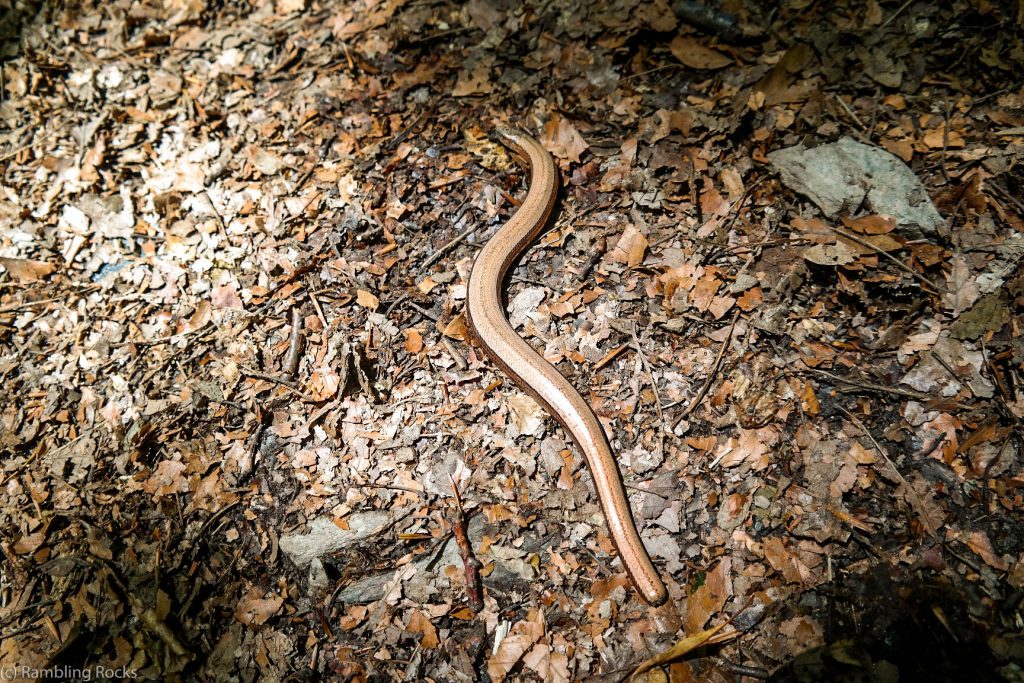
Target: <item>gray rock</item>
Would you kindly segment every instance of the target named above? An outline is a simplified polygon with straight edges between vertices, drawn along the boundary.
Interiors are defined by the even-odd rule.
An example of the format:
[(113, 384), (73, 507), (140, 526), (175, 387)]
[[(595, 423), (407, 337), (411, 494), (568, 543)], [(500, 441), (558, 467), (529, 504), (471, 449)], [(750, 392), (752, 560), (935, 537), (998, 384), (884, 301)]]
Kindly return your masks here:
[(800, 145), (770, 153), (768, 157), (784, 184), (814, 202), (826, 216), (831, 217), (843, 211), (856, 212), (863, 204), (872, 212), (890, 216), (895, 219), (901, 233), (914, 237), (933, 235), (944, 222), (916, 175), (902, 160), (881, 148), (863, 144), (845, 136), (836, 142), (808, 149)]
[(380, 511), (367, 511), (353, 514), (347, 518), (349, 530), (342, 530), (328, 517), (320, 517), (309, 523), (309, 532), (304, 534), (294, 534), (282, 536), (280, 540), (280, 549), (299, 567), (304, 569), (310, 565), (313, 560), (375, 536), (392, 523), (392, 518), (388, 513)]

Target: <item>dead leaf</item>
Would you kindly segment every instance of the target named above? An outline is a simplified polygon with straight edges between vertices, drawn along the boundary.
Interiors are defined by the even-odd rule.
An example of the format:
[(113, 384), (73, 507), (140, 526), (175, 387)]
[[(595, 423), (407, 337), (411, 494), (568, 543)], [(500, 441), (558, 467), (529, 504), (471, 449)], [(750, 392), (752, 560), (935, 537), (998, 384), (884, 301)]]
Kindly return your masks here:
[(421, 635), (419, 645), (426, 649), (432, 649), (437, 647), (439, 643), (437, 635), (437, 629), (425, 615), (419, 610), (413, 609), (407, 625), (407, 630), (413, 633), (417, 633)]
[(732, 631), (720, 634), (721, 629), (730, 622), (724, 621), (719, 625), (684, 638), (665, 651), (646, 660), (638, 666), (630, 678), (630, 682), (637, 682), (640, 675), (664, 664), (683, 657), (701, 647), (708, 645), (725, 643), (739, 636), (739, 631)]
[(21, 282), (32, 282), (40, 280), (44, 278), (55, 270), (56, 266), (48, 262), (23, 259), (0, 257), (0, 265), (15, 279)]
[(769, 107), (785, 102), (796, 101), (800, 98), (792, 98), (787, 96), (787, 91), (794, 82), (794, 77), (805, 69), (810, 63), (814, 56), (813, 49), (805, 43), (799, 42), (788, 48), (782, 57), (772, 68), (752, 89), (752, 93), (763, 93), (759, 103)]
[(269, 598), (264, 598), (264, 591), (254, 585), (239, 601), (236, 605), (234, 616), (236, 620), (248, 626), (255, 626), (262, 625), (279, 611), (284, 602), (283, 598), (273, 594)]
[(459, 75), (458, 79), (452, 91), (452, 96), (457, 97), (466, 97), (466, 96), (487, 94), (493, 90), (493, 83), (491, 77), (491, 64), (488, 62), (474, 67), (472, 71), (462, 71)]
[(319, 401), (328, 399), (336, 395), (341, 385), (341, 379), (338, 373), (329, 366), (322, 366), (315, 369), (310, 378), (309, 390), (312, 397)]
[(414, 354), (420, 353), (423, 349), (424, 345), (422, 336), (419, 331), (414, 328), (410, 328), (402, 331), (405, 338), (405, 349), (407, 353)]
[(688, 598), (686, 602), (686, 613), (684, 619), (684, 627), (687, 633), (696, 632), (703, 627), (712, 616), (724, 607), (725, 603), (732, 594), (731, 571), (732, 564), (730, 560), (722, 559), (706, 575), (705, 583), (698, 587)]
[(447, 337), (461, 341), (470, 338), (469, 330), (464, 315), (461, 313), (454, 318), (443, 328), (442, 333)]
[(896, 221), (891, 217), (877, 214), (873, 214), (854, 219), (843, 216), (841, 219), (844, 225), (853, 232), (859, 233), (863, 235), (878, 235), (892, 232), (896, 226)]
[(362, 289), (357, 290), (356, 300), (357, 304), (369, 310), (374, 311), (379, 307), (379, 299), (371, 293)]
[(693, 37), (678, 34), (669, 45), (670, 52), (682, 63), (693, 68), (714, 70), (723, 68), (732, 64), (734, 59), (722, 53), (707, 47)]
[(980, 529), (969, 534), (965, 542), (972, 551), (984, 560), (986, 564), (999, 571), (1006, 571), (1009, 567), (1008, 563), (1001, 557), (994, 550), (990, 540), (985, 532)]
[(543, 618), (536, 610), (532, 610), (527, 619), (517, 622), (506, 636), (499, 642), (493, 655), (488, 659), (487, 670), (490, 678), (498, 683), (504, 680), (509, 671), (522, 659), (525, 654), (544, 634), (544, 627)]
[(631, 268), (641, 264), (649, 244), (646, 238), (634, 224), (627, 226), (617, 243), (608, 253), (608, 259), (615, 262), (624, 263)]
[(555, 115), (551, 118), (544, 127), (543, 141), (544, 145), (556, 158), (567, 160), (573, 163), (579, 163), (581, 156), (589, 147), (583, 138), (573, 125), (564, 117)]
[(507, 403), (509, 410), (509, 418), (519, 433), (525, 435), (537, 435), (543, 425), (546, 418), (546, 411), (529, 395), (520, 393), (509, 397)]
[(839, 266), (851, 263), (856, 259), (856, 255), (844, 242), (838, 242), (831, 245), (815, 245), (805, 250), (803, 255), (805, 259), (813, 263), (824, 266)]

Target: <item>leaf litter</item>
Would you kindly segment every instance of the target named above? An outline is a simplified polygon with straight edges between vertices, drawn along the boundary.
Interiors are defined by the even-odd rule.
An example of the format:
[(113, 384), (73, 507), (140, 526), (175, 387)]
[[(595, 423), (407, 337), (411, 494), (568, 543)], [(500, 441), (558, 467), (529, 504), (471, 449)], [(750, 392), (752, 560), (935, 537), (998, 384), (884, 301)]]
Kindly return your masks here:
[[(4, 451), (0, 591), (0, 666), (105, 667), (153, 680), (605, 680), (660, 675), (676, 680), (1018, 679), (1022, 545), (1023, 206), (1019, 200), (1024, 112), (1017, 15), (1007, 3), (954, 2), (952, 6), (785, 2), (771, 14), (752, 3), (726, 3), (747, 32), (701, 33), (664, 3), (412, 3), (208, 2), (123, 3), (27, 6), (5, 23), (0, 143), (0, 449)], [(565, 183), (555, 224), (511, 276), (509, 298), (516, 328), (583, 391), (611, 435), (644, 539), (669, 585), (671, 601), (655, 610), (638, 601), (612, 548), (585, 464), (564, 433), (470, 344), (461, 315), (471, 258), (516, 204), (522, 171), (487, 134), (497, 124), (527, 128), (554, 154)], [(808, 153), (836, 174), (824, 185), (805, 174)], [(465, 582), (476, 559), (483, 604), (471, 604)]]

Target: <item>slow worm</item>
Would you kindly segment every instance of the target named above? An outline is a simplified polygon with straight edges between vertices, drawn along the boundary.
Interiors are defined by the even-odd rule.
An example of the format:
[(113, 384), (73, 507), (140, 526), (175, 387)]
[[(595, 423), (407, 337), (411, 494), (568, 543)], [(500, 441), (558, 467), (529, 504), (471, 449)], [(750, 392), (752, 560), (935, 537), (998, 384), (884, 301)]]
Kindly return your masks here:
[(661, 605), (667, 597), (666, 589), (638, 534), (615, 458), (601, 424), (590, 406), (569, 382), (516, 333), (505, 317), (503, 302), (503, 284), (509, 269), (544, 229), (553, 210), (558, 192), (558, 174), (551, 154), (530, 136), (502, 128), (499, 132), (503, 143), (524, 160), (531, 171), (530, 186), (526, 198), (512, 216), (484, 246), (473, 264), (468, 286), (466, 311), (471, 332), (490, 359), (528, 393), (543, 405), (571, 436), (586, 459), (611, 536), (623, 564), (640, 595), (651, 605)]

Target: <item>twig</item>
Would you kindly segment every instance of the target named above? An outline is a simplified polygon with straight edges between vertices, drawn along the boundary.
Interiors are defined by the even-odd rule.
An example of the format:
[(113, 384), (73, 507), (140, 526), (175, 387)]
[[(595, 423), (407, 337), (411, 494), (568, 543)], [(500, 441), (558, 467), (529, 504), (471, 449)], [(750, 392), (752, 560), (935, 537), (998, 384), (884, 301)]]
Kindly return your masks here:
[(294, 382), (248, 368), (244, 366), (238, 367), (245, 375), (256, 379), (260, 379), (280, 385), (309, 403), (319, 403), (319, 400), (311, 396), (307, 395), (297, 388)]
[(464, 565), (467, 588), (468, 606), (475, 612), (480, 612), (483, 608), (483, 599), (482, 582), (480, 574), (482, 563), (474, 555), (468, 535), (468, 528), (459, 490), (453, 478), (449, 475), (452, 485), (456, 507), (456, 518), (453, 524), (453, 531)]
[(151, 340), (126, 340), (111, 343), (111, 346), (126, 346), (130, 345), (146, 347), (160, 345), (166, 343), (172, 343), (198, 333), (206, 329), (211, 323), (211, 321), (207, 321), (195, 329), (173, 334), (168, 336)]
[(833, 98), (836, 100), (862, 131), (867, 131), (867, 127), (865, 125), (847, 103), (836, 93)]
[(289, 382), (293, 381), (297, 373), (303, 347), (304, 337), (302, 333), (302, 318), (298, 307), (291, 308), (291, 330), (289, 348), (283, 367), (285, 376)]
[(738, 27), (736, 16), (707, 6), (691, 0), (678, 0), (672, 4), (672, 9), (679, 20), (709, 34), (718, 36), (727, 41), (734, 42), (741, 40), (745, 37), (742, 30)]
[(209, 205), (211, 210), (216, 218), (218, 226), (221, 236), (227, 245), (228, 240), (228, 236), (225, 222), (217, 209), (211, 196), (205, 187), (202, 190), (202, 191)]
[(946, 185), (950, 185), (950, 178), (947, 166), (947, 157), (949, 137), (950, 113), (950, 107), (948, 95), (946, 95), (944, 103), (943, 143), (942, 149), (941, 164), (941, 169)]
[(469, 366), (467, 361), (449, 341), (449, 340), (443, 337), (441, 339), (441, 344), (455, 362), (460, 371), (466, 370)]
[(68, 297), (58, 297), (54, 298), (42, 299), (29, 302), (8, 304), (0, 307), (0, 313), (5, 313), (14, 312), (34, 307), (38, 305), (46, 304), (64, 300)]
[(10, 632), (0, 634), (0, 642), (11, 637), (35, 630), (41, 627), (43, 625), (37, 622), (15, 630)]
[[(928, 394), (916, 391), (892, 386), (882, 385), (846, 378), (824, 370), (808, 366), (807, 370), (814, 373), (828, 378), (832, 380), (860, 388), (881, 393), (886, 393), (914, 399), (919, 401), (930, 402), (935, 401), (936, 398)], [(956, 407), (967, 409), (973, 407), (960, 403), (954, 403)]]
[(433, 322), (437, 322), (438, 318), (435, 314), (428, 310), (420, 306), (411, 300), (408, 300), (403, 303), (414, 309), (426, 318)]
[(893, 21), (908, 7), (912, 4), (914, 0), (907, 0), (898, 8), (880, 25), (878, 30), (884, 29)]
[(770, 673), (767, 669), (734, 663), (722, 657), (720, 657), (728, 670), (736, 676), (750, 677), (762, 680), (766, 680), (770, 677)]
[(439, 249), (420, 266), (419, 272), (423, 273), (432, 265), (447, 253), (448, 251), (462, 242), (480, 227), (479, 223), (474, 221), (471, 226), (467, 228), (457, 236)]
[(930, 288), (937, 294), (941, 291), (937, 285), (928, 278), (914, 270), (905, 264), (887, 251), (843, 229), (831, 225), (828, 227), (841, 236), (851, 240), (880, 254), (891, 261), (920, 282), (926, 285)]
[(727, 337), (722, 344), (711, 371), (710, 371), (704, 384), (701, 389), (695, 397), (683, 411), (673, 428), (688, 417), (706, 395), (718, 371), (726, 349), (730, 342), (737, 322), (740, 314), (738, 309), (734, 314)]
[(58, 125), (50, 131), (45, 133), (40, 137), (28, 143), (10, 151), (4, 154), (0, 155), (0, 162), (3, 162), (18, 155), (22, 152), (33, 147), (34, 146), (40, 144), (65, 127), (64, 123)]
[(943, 543), (943, 547), (945, 551), (974, 571), (976, 573), (981, 574), (981, 567), (974, 561), (953, 550), (950, 543)]
[(659, 421), (659, 426), (657, 430), (659, 436), (658, 453), (660, 458), (664, 452), (664, 428), (665, 422), (664, 413), (658, 386), (652, 369), (647, 357), (642, 348), (634, 326), (632, 326), (630, 330), (633, 341), (633, 346), (640, 359), (649, 380), (650, 385), (655, 398), (655, 406)]
[(891, 459), (885, 450), (868, 430), (861, 420), (843, 408), (838, 405), (834, 407), (844, 415), (869, 439), (895, 475), (900, 483), (917, 503), (917, 510), (922, 523), (933, 537), (938, 530), (931, 522), (927, 514), (925, 505), (919, 494), (907, 481)]
[(384, 149), (391, 150), (395, 148), (400, 144), (428, 117), (432, 117), (437, 107), (436, 101), (423, 110), (410, 124), (397, 134), (389, 141), (384, 145)]
[(633, 79), (638, 78), (654, 73), (665, 70), (683, 68), (687, 68), (682, 64), (669, 64), (656, 67), (624, 77), (619, 82), (626, 82)]
[(414, 488), (395, 485), (390, 485), (372, 484), (366, 483), (368, 484), (353, 484), (352, 486), (356, 488), (366, 488), (390, 490), (407, 492), (422, 496), (426, 495), (424, 491), (413, 489)]
[(323, 329), (329, 329), (329, 324), (328, 324), (320, 303), (316, 297), (314, 292), (309, 292), (309, 297), (311, 302), (314, 307), (323, 326)]

